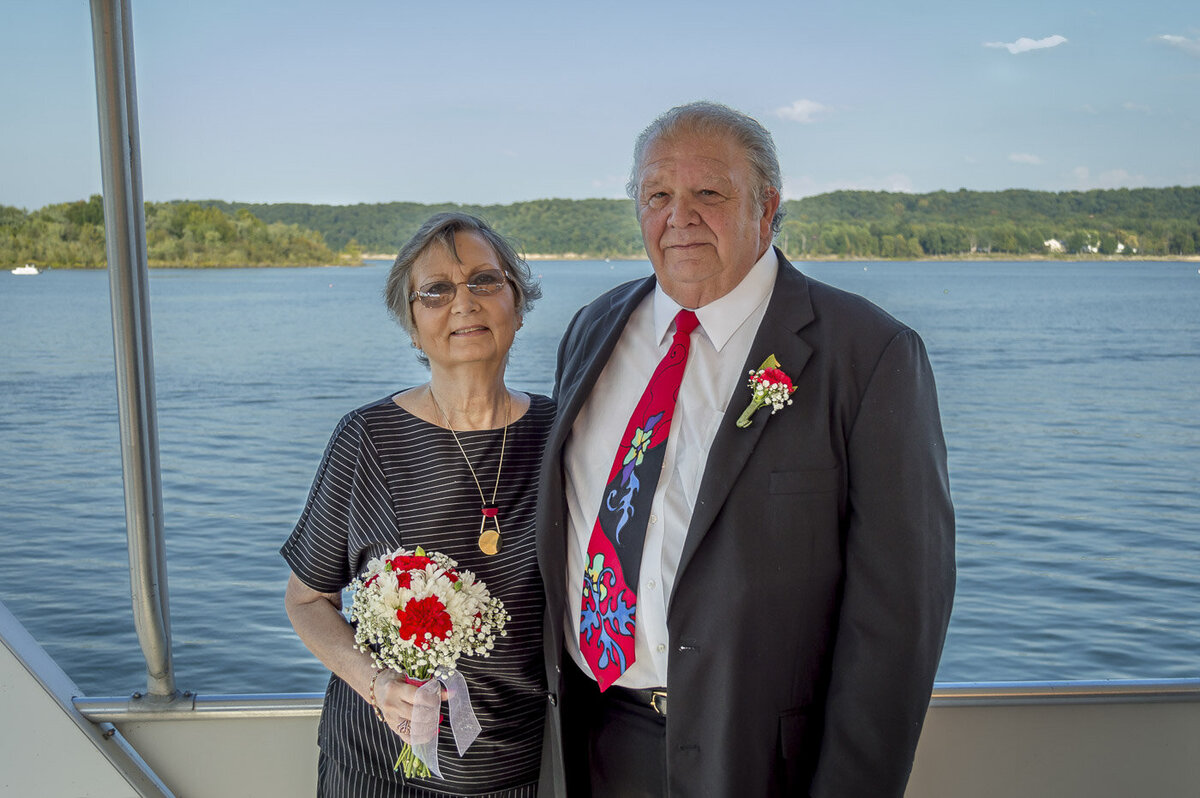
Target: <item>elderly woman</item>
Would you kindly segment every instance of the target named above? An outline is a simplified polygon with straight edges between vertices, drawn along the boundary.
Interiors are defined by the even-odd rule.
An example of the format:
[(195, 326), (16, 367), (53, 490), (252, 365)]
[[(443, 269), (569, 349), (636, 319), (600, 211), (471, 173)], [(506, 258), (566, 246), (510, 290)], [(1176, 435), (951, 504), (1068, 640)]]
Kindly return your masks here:
[[(349, 412), (335, 429), (296, 528), (281, 550), (292, 571), (284, 600), (290, 619), (303, 642), (332, 672), (319, 729), (318, 795), (351, 797), (472, 795), (517, 798), (535, 795), (546, 703), (540, 629), (544, 603), (534, 549), (534, 513), (540, 457), (554, 411), (551, 399), (508, 389), (504, 378), (510, 347), (540, 290), (511, 246), (479, 218), (449, 212), (431, 217), (401, 250), (387, 279), (385, 300), (430, 371), (430, 380)], [(392, 769), (409, 734), (416, 688), (393, 670), (375, 670), (370, 655), (354, 648), (354, 631), (342, 613), (341, 591), (375, 558), (401, 546), (444, 553), (483, 580), (512, 616), (489, 658), (465, 657), (458, 662), (483, 731), (460, 759), (450, 731), (439, 734), (438, 755), (442, 778), (407, 778)]]

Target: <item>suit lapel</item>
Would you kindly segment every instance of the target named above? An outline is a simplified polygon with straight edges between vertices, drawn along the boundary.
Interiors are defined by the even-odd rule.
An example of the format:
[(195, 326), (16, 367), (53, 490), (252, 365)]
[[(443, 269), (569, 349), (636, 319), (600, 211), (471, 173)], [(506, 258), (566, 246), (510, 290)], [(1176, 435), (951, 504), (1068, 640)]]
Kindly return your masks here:
[(654, 278), (647, 279), (629, 285), (629, 290), (610, 295), (608, 308), (595, 316), (584, 330), (580, 330), (575, 334), (574, 353), (567, 353), (557, 387), (557, 410), (556, 421), (549, 440), (547, 451), (560, 456), (562, 447), (580, 410), (590, 394), (591, 389), (607, 363), (631, 314), (642, 300), (654, 287)]
[[(751, 398), (745, 381), (740, 381), (730, 401), (710, 450), (675, 577), (677, 581), (710, 528), (763, 434), (770, 428), (770, 409), (764, 409), (755, 414), (750, 428), (737, 428), (736, 422)], [(799, 392), (806, 389), (803, 371), (812, 353), (811, 347), (798, 333), (814, 319), (806, 278), (777, 251), (780, 265), (772, 296), (743, 368), (743, 374), (759, 368), (768, 355), (775, 354)]]

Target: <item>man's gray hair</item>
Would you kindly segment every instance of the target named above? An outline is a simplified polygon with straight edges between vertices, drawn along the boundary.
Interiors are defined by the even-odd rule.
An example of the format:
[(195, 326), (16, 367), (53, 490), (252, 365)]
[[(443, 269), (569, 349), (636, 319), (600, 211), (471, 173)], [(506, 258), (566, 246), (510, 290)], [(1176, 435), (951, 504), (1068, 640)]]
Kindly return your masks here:
[[(770, 133), (755, 119), (723, 104), (704, 101), (698, 101), (672, 108), (655, 119), (638, 137), (635, 144), (632, 170), (626, 188), (628, 196), (633, 199), (640, 218), (639, 191), (639, 177), (646, 151), (655, 142), (689, 134), (721, 136), (728, 137), (742, 148), (755, 174), (755, 201), (759, 204), (765, 201), (769, 189), (781, 193), (782, 179), (777, 151)], [(778, 234), (785, 212), (781, 203), (771, 222), (772, 233)]]

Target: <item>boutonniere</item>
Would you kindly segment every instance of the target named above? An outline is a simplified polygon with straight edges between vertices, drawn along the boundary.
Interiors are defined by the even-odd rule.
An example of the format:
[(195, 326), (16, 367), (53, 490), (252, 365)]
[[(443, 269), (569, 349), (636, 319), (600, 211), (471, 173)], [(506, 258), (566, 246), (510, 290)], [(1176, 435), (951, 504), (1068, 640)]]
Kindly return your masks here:
[(782, 371), (774, 354), (768, 356), (759, 369), (750, 371), (748, 384), (752, 392), (751, 402), (738, 419), (736, 425), (740, 428), (750, 427), (752, 415), (760, 408), (770, 405), (772, 415), (786, 405), (792, 404), (790, 396), (796, 389), (788, 375)]

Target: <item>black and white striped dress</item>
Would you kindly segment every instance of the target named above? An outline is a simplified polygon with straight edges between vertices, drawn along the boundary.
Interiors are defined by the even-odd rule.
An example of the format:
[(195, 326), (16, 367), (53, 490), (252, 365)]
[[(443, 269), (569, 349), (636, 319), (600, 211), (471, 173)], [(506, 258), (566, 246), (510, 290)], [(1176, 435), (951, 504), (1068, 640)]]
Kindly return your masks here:
[[(444, 779), (406, 779), (393, 769), (403, 741), (375, 717), (372, 708), (335, 675), (330, 678), (318, 733), (321, 752), (318, 795), (331, 796), (423, 798), (450, 795), (520, 798), (535, 796), (546, 707), (541, 635), (544, 600), (536, 558), (534, 530), (539, 462), (554, 413), (552, 400), (533, 394), (528, 412), (509, 427), (497, 498), (503, 545), (497, 556), (484, 555), (477, 546), (481, 517), (479, 492), (452, 434), (401, 409), (388, 397), (349, 413), (338, 425), (327, 448), (302, 515), (281, 552), (297, 577), (312, 589), (326, 593), (340, 592), (375, 557), (401, 546), (442, 552), (484, 581), (493, 595), (502, 599), (511, 618), (490, 657), (464, 657), (458, 662), (483, 731), (462, 758), (458, 756), (446, 717), (439, 738), (439, 763)], [(503, 430), (461, 431), (457, 434), (489, 501), (497, 477)]]

